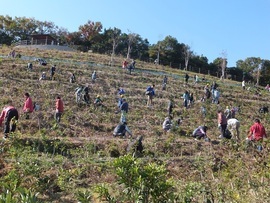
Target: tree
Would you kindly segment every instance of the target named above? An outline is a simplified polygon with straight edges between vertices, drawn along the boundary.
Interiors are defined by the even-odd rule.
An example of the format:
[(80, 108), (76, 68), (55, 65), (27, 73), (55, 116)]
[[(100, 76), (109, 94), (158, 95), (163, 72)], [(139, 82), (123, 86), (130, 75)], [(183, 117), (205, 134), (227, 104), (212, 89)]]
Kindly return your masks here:
[(13, 38), (11, 37), (1, 30), (0, 31), (0, 44), (2, 44), (11, 45)]
[(244, 60), (245, 61), (241, 60), (237, 61), (237, 68), (239, 68), (243, 70), (245, 72), (249, 74), (253, 77), (253, 80), (255, 80), (257, 85), (259, 84), (261, 76), (262, 71), (264, 68), (264, 64), (262, 59), (258, 57), (249, 57)]
[(188, 66), (189, 60), (193, 53), (190, 48), (190, 46), (186, 45), (185, 44), (183, 51), (185, 62), (185, 68), (183, 69), (187, 70), (188, 68)]
[(24, 17), (20, 18), (19, 17), (15, 17), (14, 21), (15, 25), (13, 28), (14, 34), (16, 39), (19, 40), (27, 40), (31, 34), (35, 31), (36, 31), (37, 27), (37, 21), (33, 18), (28, 18)]
[(81, 35), (80, 32), (73, 32), (71, 33), (67, 33), (66, 38), (67, 43), (71, 45), (81, 45), (82, 43)]
[(227, 65), (227, 53), (224, 51), (222, 51), (221, 56), (222, 54), (221, 62), (220, 67), (221, 65), (221, 78), (219, 79), (223, 80), (225, 77), (225, 73)]
[(30, 18), (22, 17), (23, 18), (16, 17), (13, 19), (9, 16), (0, 16), (0, 22), (2, 22), (0, 25), (0, 29), (2, 33), (11, 38), (12, 38), (12, 42), (15, 42), (23, 39), (23, 40), (27, 39), (29, 35), (33, 33), (37, 28), (37, 22), (34, 18)]
[(65, 28), (59, 27), (61, 28), (56, 27), (53, 33), (50, 33), (50, 35), (54, 37), (56, 40), (57, 38), (58, 43), (63, 44), (67, 44), (69, 43), (68, 38), (69, 33), (67, 29)]
[(120, 41), (121, 35), (121, 30), (117, 28), (114, 27), (113, 29), (110, 28), (104, 31), (104, 36), (108, 36), (108, 41), (111, 45), (112, 46), (111, 49), (112, 49), (111, 56), (111, 64), (114, 65), (114, 58), (116, 49)]
[(189, 66), (190, 64), (193, 68), (192, 70), (196, 72), (207, 74), (209, 69), (208, 58), (202, 55), (200, 56), (193, 54), (189, 61)]
[(216, 70), (217, 76), (218, 78), (220, 74), (220, 78), (222, 81), (225, 77), (225, 76), (227, 61), (225, 57), (220, 57), (216, 58), (213, 62), (213, 64), (216, 68), (217, 66), (217, 72)]
[(149, 43), (147, 39), (142, 39), (141, 36), (137, 35), (135, 40), (132, 46), (131, 52), (130, 53), (130, 57), (135, 59), (146, 60), (149, 58), (148, 51), (149, 47)]
[(102, 22), (95, 22), (88, 20), (89, 21), (85, 24), (81, 26), (79, 26), (79, 32), (81, 33), (82, 37), (85, 41), (87, 41), (91, 42), (92, 39), (101, 32), (103, 27), (101, 23)]
[(134, 33), (131, 33), (131, 31), (128, 35), (128, 42), (127, 53), (127, 57), (125, 58), (130, 59), (130, 55), (132, 48), (132, 46), (135, 42), (138, 35)]
[(270, 78), (270, 60), (263, 60), (262, 63), (263, 64), (262, 67), (261, 75), (263, 75), (263, 78), (262, 76), (260, 81), (262, 84), (263, 85), (269, 84)]
[(179, 67), (179, 64), (183, 62), (184, 62), (183, 51), (185, 45), (183, 44), (178, 43), (177, 39), (171, 36), (166, 36), (164, 40), (160, 41), (158, 41), (158, 43), (153, 45), (149, 47), (149, 56), (155, 58), (156, 58), (157, 53), (160, 60), (158, 61), (164, 65), (170, 65), (173, 67)]
[(47, 21), (37, 21), (37, 28), (35, 32), (38, 34), (51, 34), (56, 33), (58, 28), (53, 22)]
[[(1, 35), (7, 37), (12, 38), (12, 42), (15, 42), (21, 40), (27, 40), (31, 34), (51, 34), (56, 36), (59, 30), (58, 27), (53, 24), (55, 23), (46, 21), (44, 22), (33, 19), (35, 18), (17, 17), (13, 18), (9, 16), (0, 16), (0, 22), (2, 22), (0, 25), (0, 29), (1, 33), (6, 35)], [(63, 35), (61, 33), (61, 36), (59, 35), (57, 36), (61, 37)], [(64, 30), (62, 29), (64, 28), (60, 29), (60, 30)]]
[(151, 60), (152, 59), (157, 60), (158, 65), (160, 61), (161, 47), (160, 43), (162, 42), (158, 41), (157, 44), (152, 44), (154, 45), (149, 46), (148, 54)]

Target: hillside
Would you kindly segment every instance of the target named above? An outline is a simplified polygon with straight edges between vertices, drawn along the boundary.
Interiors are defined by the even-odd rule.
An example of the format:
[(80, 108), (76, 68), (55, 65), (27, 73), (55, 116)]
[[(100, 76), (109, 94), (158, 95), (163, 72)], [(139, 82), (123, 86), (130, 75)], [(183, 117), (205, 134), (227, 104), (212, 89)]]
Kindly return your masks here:
[[(207, 81), (193, 85), (193, 79), (194, 73), (188, 72), (191, 78), (188, 85), (184, 84), (184, 71), (137, 61), (135, 71), (130, 75), (121, 68), (122, 58), (116, 58), (115, 67), (107, 66), (111, 57), (89, 53), (65, 52), (51, 50), (45, 50), (16, 48), (16, 52), (23, 56), (47, 59), (48, 66), (40, 66), (37, 62), (33, 62), (33, 72), (28, 72), (26, 66), (29, 61), (24, 58), (0, 58), (0, 77), (2, 97), (0, 103), (2, 108), (7, 100), (12, 99), (14, 105), (21, 113), (24, 100), (24, 93), (29, 92), (33, 100), (41, 106), (40, 110), (33, 113), (29, 121), (21, 117), (18, 124), (16, 133), (9, 140), (0, 140), (0, 182), (2, 194), (7, 194), (7, 190), (12, 191), (15, 198), (19, 193), (15, 187), (23, 187), (36, 194), (40, 202), (83, 202), (79, 197), (86, 199), (87, 194), (91, 194), (91, 199), (84, 202), (101, 202), (93, 188), (97, 184), (103, 183), (109, 186), (111, 193), (118, 197), (117, 202), (125, 202), (119, 194), (123, 186), (117, 184), (117, 177), (112, 163), (116, 158), (127, 154), (126, 148), (132, 139), (113, 138), (112, 133), (114, 128), (119, 122), (121, 114), (115, 114), (117, 107), (117, 88), (122, 87), (126, 92), (125, 96), (129, 104), (128, 125), (132, 132), (134, 138), (143, 135), (144, 154), (138, 159), (145, 165), (149, 163), (155, 163), (164, 165), (168, 171), (167, 178), (171, 177), (174, 181), (175, 193), (180, 196), (174, 202), (270, 202), (269, 142), (264, 143), (262, 152), (258, 152), (255, 146), (247, 148), (245, 144), (247, 133), (255, 118), (260, 118), (267, 131), (270, 129), (269, 114), (261, 114), (257, 111), (262, 105), (267, 105), (270, 98), (269, 93), (264, 90), (251, 87), (250, 91), (243, 91), (240, 84), (230, 80), (221, 81), (213, 77), (205, 76)], [(218, 140), (219, 132), (217, 125), (217, 110), (227, 106), (240, 106), (241, 110), (236, 116), (241, 123), (240, 132), (240, 142), (233, 140)], [(165, 135), (162, 130), (162, 124), (167, 114), (167, 107), (169, 98), (173, 99), (176, 105), (174, 112), (174, 121), (179, 118), (183, 118), (182, 124)], [(205, 103), (200, 101), (204, 86), (216, 80), (221, 92), (220, 105), (212, 104), (208, 99)], [(83, 85), (90, 84), (90, 98), (92, 102), (89, 106), (85, 105), (78, 106), (75, 101), (75, 90), (78, 85)], [(208, 134), (212, 142), (196, 141), (189, 136), (195, 128), (205, 123), (208, 127)], [(65, 111), (59, 126), (55, 128), (54, 113), (56, 95), (60, 95), (64, 102)], [(156, 94), (153, 108), (147, 108), (146, 86), (155, 84)], [(184, 110), (182, 96), (185, 90), (193, 92), (195, 97), (195, 104), (190, 108)], [(49, 73), (50, 66), (56, 64), (56, 80), (38, 80), (43, 71)], [(94, 108), (93, 101), (98, 94), (106, 104), (104, 108)], [(162, 80), (165, 73), (168, 77), (167, 90), (162, 90)], [(8, 47), (1, 47), (0, 56), (6, 56), (12, 49)], [(77, 80), (75, 84), (69, 83), (70, 73), (75, 73)], [(98, 77), (95, 83), (91, 83), (91, 74), (95, 69)], [(203, 105), (208, 113), (203, 117), (200, 110)], [(0, 202), (5, 197), (1, 195)], [(203, 75), (198, 74), (201, 79)]]

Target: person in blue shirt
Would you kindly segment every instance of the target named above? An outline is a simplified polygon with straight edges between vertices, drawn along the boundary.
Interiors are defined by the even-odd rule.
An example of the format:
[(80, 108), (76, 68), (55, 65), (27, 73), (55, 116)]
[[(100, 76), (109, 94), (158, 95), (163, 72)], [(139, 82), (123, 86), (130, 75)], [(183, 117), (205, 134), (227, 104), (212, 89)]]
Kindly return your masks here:
[(153, 106), (153, 98), (155, 95), (155, 89), (154, 91), (155, 85), (153, 84), (152, 86), (148, 86), (146, 90), (146, 95), (148, 95), (148, 99), (147, 104), (148, 107)]
[(126, 113), (128, 113), (128, 104), (125, 98), (123, 98), (123, 102), (120, 107), (120, 111), (122, 112), (122, 111)]
[(119, 88), (117, 89), (118, 91), (119, 96), (120, 95), (124, 95), (125, 93), (124, 89), (123, 88)]
[(120, 95), (119, 99), (118, 97), (117, 107), (120, 108), (123, 102), (123, 96), (125, 95)]

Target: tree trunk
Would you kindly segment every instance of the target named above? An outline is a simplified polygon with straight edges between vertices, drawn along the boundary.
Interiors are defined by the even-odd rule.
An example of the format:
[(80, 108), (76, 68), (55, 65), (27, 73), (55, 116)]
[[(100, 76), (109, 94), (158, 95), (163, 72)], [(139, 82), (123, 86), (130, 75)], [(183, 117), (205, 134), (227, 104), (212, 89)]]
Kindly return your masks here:
[(116, 46), (115, 40), (113, 43), (113, 47), (111, 57), (111, 66), (114, 66), (114, 58)]

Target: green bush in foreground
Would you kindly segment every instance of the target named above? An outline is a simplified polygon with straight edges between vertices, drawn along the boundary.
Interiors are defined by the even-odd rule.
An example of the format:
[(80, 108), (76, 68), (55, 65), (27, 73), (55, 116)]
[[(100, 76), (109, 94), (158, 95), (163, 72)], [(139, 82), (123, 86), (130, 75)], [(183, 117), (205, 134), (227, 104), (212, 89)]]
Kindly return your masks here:
[[(117, 182), (119, 187), (116, 191), (111, 192), (121, 191), (120, 193), (125, 195), (116, 195), (112, 196), (106, 186), (102, 185), (98, 185), (95, 190), (99, 195), (100, 198), (105, 200), (109, 202), (114, 202), (118, 201), (125, 202), (140, 202), (144, 203), (149, 202), (173, 202), (178, 198), (175, 194), (174, 184), (171, 178), (167, 178), (168, 174), (167, 170), (164, 165), (159, 165), (155, 163), (149, 163), (145, 164), (139, 159), (134, 158), (130, 155), (126, 155), (121, 157), (114, 160), (113, 164), (117, 177)], [(118, 190), (119, 188), (123, 189)]]

